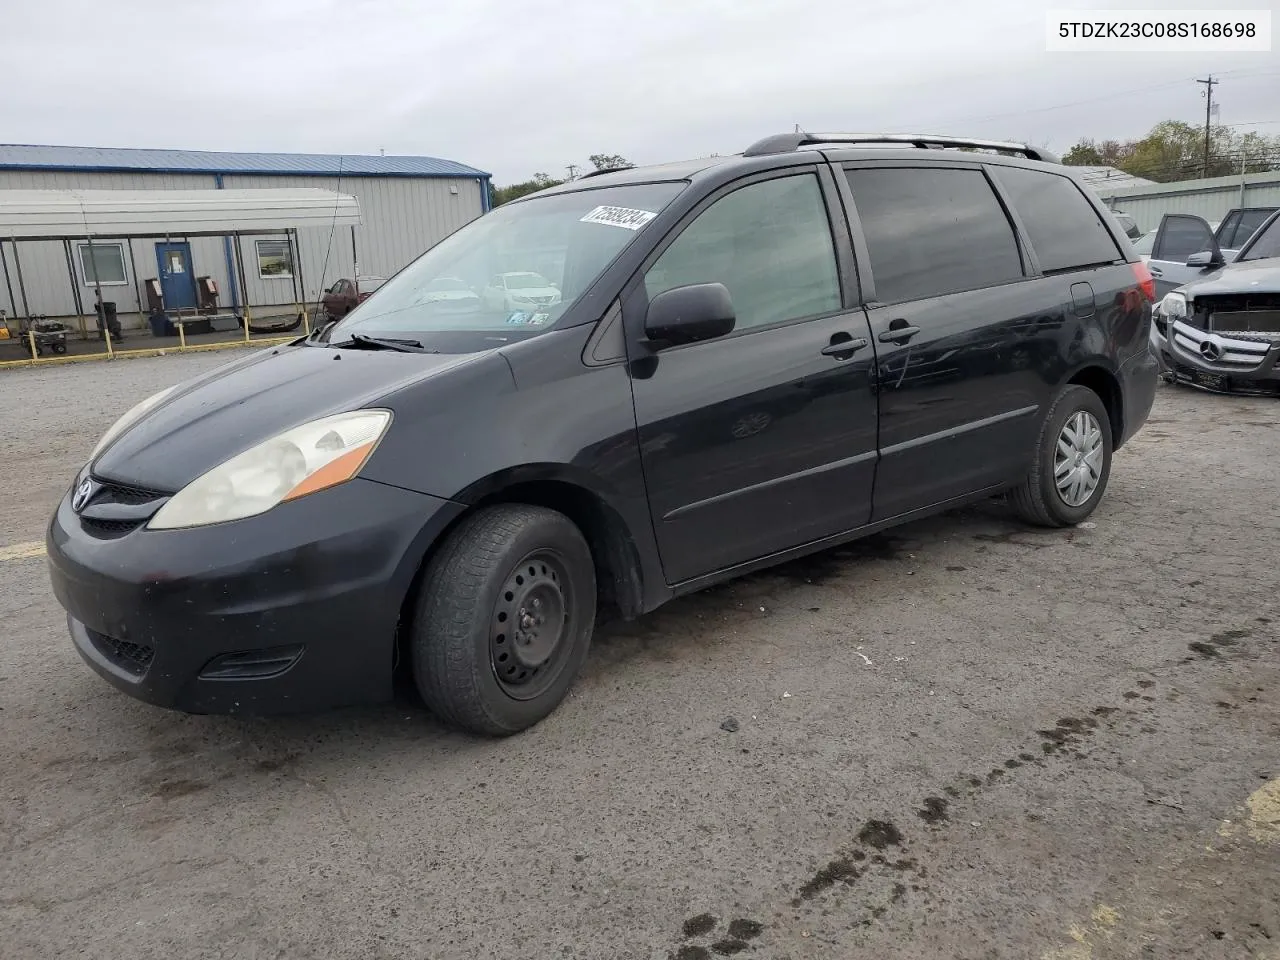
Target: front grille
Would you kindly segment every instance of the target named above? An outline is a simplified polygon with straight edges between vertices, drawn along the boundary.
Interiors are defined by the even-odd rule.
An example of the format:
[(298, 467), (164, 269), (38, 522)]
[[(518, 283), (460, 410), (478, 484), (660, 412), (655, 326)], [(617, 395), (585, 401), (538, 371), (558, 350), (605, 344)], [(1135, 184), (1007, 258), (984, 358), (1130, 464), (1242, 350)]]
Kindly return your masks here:
[(1198, 298), (1196, 304), (1198, 309), (1208, 314), (1208, 328), (1216, 332), (1229, 333), (1280, 334), (1280, 293), (1260, 292)]
[(153, 659), (154, 649), (149, 646), (117, 639), (88, 628), (87, 632), (96, 649), (118, 667), (135, 676), (142, 676)]
[(160, 505), (170, 495), (163, 492), (94, 478), (97, 488), (86, 504), (80, 508), (80, 521), (85, 531), (98, 538), (107, 539), (121, 537), (144, 524), (158, 510)]
[(111, 502), (130, 505), (137, 505), (146, 503), (169, 496), (166, 493), (143, 488), (108, 482), (100, 481), (102, 485), (97, 496), (93, 499), (98, 503), (105, 498)]
[(1227, 372), (1249, 370), (1259, 367), (1266, 359), (1272, 343), (1268, 340), (1251, 337), (1242, 339), (1232, 338), (1224, 334), (1210, 334), (1180, 320), (1175, 320), (1170, 326), (1172, 344), (1186, 353)]
[(143, 521), (123, 520), (103, 520), (81, 517), (81, 523), (83, 528), (100, 539), (111, 539), (120, 537), (140, 526)]

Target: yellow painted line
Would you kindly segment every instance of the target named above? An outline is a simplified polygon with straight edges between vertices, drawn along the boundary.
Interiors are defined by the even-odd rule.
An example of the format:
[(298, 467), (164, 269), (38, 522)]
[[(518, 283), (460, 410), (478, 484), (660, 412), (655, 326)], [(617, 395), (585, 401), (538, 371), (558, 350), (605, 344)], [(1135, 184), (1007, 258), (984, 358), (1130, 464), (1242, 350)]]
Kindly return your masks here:
[(214, 343), (169, 347), (161, 347), (127, 350), (114, 350), (111, 354), (103, 353), (52, 356), (35, 359), (0, 361), (0, 369), (15, 367), (28, 367), (65, 364), (88, 361), (158, 357), (173, 354), (204, 352), (250, 347), (268, 347), (287, 343), (297, 338), (297, 334), (282, 337), (228, 341)]
[(45, 544), (41, 541), (29, 541), (31, 542), (18, 543), (0, 547), (0, 562), (13, 561), (41, 557), (45, 555)]

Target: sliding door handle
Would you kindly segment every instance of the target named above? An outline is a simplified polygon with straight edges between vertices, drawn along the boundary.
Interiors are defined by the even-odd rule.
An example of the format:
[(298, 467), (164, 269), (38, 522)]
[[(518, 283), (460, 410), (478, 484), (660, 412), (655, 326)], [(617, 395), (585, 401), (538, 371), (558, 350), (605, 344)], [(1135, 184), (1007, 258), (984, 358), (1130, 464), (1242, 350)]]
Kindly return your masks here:
[(878, 340), (885, 343), (904, 344), (909, 341), (920, 332), (920, 328), (915, 326), (903, 325), (904, 326), (892, 327), (883, 331), (878, 335)]

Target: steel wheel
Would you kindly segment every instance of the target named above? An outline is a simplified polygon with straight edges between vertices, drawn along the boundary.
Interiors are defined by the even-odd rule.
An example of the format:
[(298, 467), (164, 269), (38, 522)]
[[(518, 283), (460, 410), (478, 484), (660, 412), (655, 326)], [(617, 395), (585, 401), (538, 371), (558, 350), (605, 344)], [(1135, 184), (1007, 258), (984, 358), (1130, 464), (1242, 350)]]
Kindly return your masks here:
[(527, 700), (539, 697), (555, 680), (569, 645), (563, 641), (575, 627), (569, 613), (572, 607), (564, 561), (555, 551), (541, 550), (529, 554), (510, 574), (500, 590), (490, 622), (490, 657), (494, 674), (504, 692), (516, 699)]
[(1054, 458), (1054, 484), (1063, 502), (1070, 507), (1080, 507), (1092, 497), (1101, 480), (1104, 454), (1104, 439), (1101, 427), (1092, 413), (1079, 409), (1067, 420), (1058, 436)]

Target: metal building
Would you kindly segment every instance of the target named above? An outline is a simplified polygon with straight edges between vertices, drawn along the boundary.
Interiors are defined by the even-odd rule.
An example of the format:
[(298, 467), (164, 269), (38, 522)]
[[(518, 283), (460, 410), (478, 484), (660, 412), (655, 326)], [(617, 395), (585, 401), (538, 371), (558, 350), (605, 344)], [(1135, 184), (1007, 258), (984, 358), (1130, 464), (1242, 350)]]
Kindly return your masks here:
[(1212, 223), (1219, 221), (1233, 208), (1255, 206), (1280, 206), (1280, 170), (1267, 172), (1157, 184), (1121, 189), (1109, 189), (1095, 184), (1094, 188), (1110, 208), (1130, 213), (1144, 231), (1156, 229), (1165, 213), (1183, 213), (1197, 215)]
[[(362, 222), (360, 227), (298, 231), (296, 250), (287, 235), (243, 238), (244, 289), (240, 289), (230, 237), (203, 237), (77, 242), (0, 240), (9, 272), (20, 264), (29, 312), (56, 318), (92, 314), (96, 279), (127, 325), (140, 325), (147, 306), (136, 293), (150, 278), (162, 281), (166, 308), (195, 307), (195, 277), (210, 276), (217, 283), (221, 304), (237, 310), (247, 303), (256, 315), (292, 312), (300, 295), (312, 305), (335, 280), (359, 275), (389, 276), (430, 246), (489, 209), (489, 173), (451, 160), (416, 156), (273, 154), (17, 145), (0, 145), (0, 190), (231, 190), (300, 187), (320, 188), (358, 198)], [(0, 307), (13, 316), (24, 315), (21, 300), (0, 283)], [(306, 289), (297, 289), (300, 274)]]

